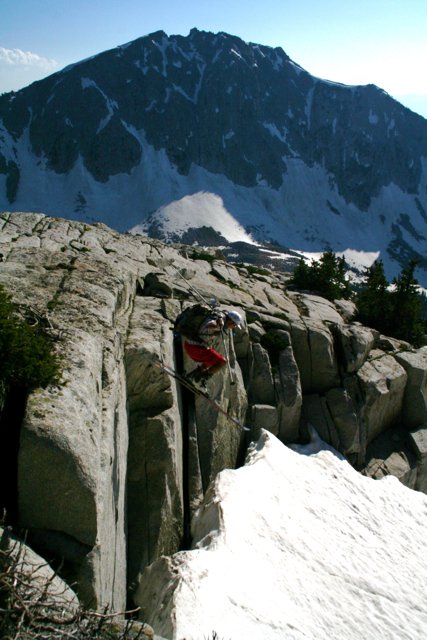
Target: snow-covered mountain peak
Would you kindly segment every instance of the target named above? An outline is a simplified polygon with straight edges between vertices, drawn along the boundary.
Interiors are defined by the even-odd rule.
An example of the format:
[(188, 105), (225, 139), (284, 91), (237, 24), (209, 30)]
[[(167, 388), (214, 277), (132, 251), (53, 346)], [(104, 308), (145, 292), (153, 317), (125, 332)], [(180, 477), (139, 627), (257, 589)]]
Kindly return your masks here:
[[(0, 210), (36, 210), (88, 221), (100, 220), (122, 231), (143, 224), (146, 229), (154, 217), (165, 238), (175, 236), (179, 226), (187, 233), (189, 216), (194, 215), (192, 194), (210, 193), (223, 203), (224, 211), (256, 242), (272, 242), (301, 251), (318, 252), (330, 248), (336, 251), (380, 255), (390, 278), (411, 258), (419, 259), (419, 279), (427, 285), (427, 121), (411, 112), (374, 85), (350, 87), (313, 77), (281, 49), (246, 42), (235, 36), (192, 29), (188, 36), (170, 35), (161, 30), (80, 62), (14, 94), (0, 95)], [(197, 225), (210, 226), (211, 199), (197, 213)], [(170, 210), (179, 210), (186, 222), (179, 225)]]

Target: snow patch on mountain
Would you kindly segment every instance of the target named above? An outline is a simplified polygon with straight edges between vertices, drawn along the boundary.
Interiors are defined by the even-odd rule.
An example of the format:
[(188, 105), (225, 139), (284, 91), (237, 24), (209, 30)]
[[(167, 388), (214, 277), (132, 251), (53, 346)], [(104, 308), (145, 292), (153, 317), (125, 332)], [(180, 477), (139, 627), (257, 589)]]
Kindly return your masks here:
[(273, 123), (264, 122), (263, 125), (270, 133), (273, 137), (277, 137), (280, 141), (286, 143), (286, 138), (285, 134), (280, 132), (277, 126)]
[[(261, 179), (256, 187), (246, 187), (236, 184), (221, 174), (214, 174), (195, 164), (191, 165), (188, 175), (182, 175), (170, 161), (164, 149), (157, 150), (146, 142), (144, 133), (122, 120), (123, 125), (138, 141), (142, 150), (140, 163), (129, 172), (113, 175), (104, 183), (97, 182), (86, 168), (81, 156), (67, 174), (61, 174), (49, 169), (44, 158), (31, 154), (28, 130), (16, 141), (6, 134), (8, 159), (16, 161), (20, 168), (21, 178), (16, 200), (11, 206), (2, 188), (0, 192), (0, 211), (21, 211), (30, 210), (87, 222), (101, 221), (117, 230), (139, 232), (146, 227), (148, 217), (154, 218), (166, 238), (199, 225), (212, 227), (231, 242), (238, 240), (251, 243), (271, 242), (298, 252), (322, 252), (329, 249), (351, 257), (354, 264), (361, 258), (361, 266), (368, 266), (369, 256), (383, 259), (387, 278), (391, 279), (401, 269), (387, 250), (393, 241), (422, 255), (426, 254), (427, 241), (425, 237), (427, 216), (424, 197), (405, 193), (397, 185), (389, 184), (373, 199), (368, 210), (362, 213), (355, 204), (347, 202), (339, 193), (332, 176), (320, 165), (309, 166), (300, 158), (286, 158), (282, 185), (275, 190)], [(427, 160), (424, 160), (422, 184), (427, 184)], [(417, 276), (424, 287), (427, 281), (420, 269)], [(5, 177), (0, 175), (0, 187), (4, 185)], [(116, 106), (109, 102), (109, 109)]]
[(137, 225), (130, 230), (131, 233), (145, 233), (149, 231), (149, 226), (156, 223), (162, 226), (165, 238), (169, 240), (182, 235), (191, 228), (200, 227), (211, 227), (230, 242), (245, 242), (251, 244), (255, 244), (254, 240), (225, 208), (222, 198), (214, 193), (199, 192), (184, 197), (160, 208), (154, 215), (150, 216), (147, 222), (141, 225)]
[[(163, 560), (156, 561), (148, 571), (139, 593), (143, 606), (157, 612), (159, 619), (150, 621), (161, 636), (192, 639), (208, 638), (214, 629), (220, 638), (278, 640), (357, 640), (363, 638), (380, 638), (384, 640), (413, 640), (424, 638), (427, 621), (425, 586), (427, 579), (427, 556), (424, 552), (427, 521), (427, 496), (404, 487), (397, 479), (389, 476), (381, 480), (373, 480), (358, 473), (336, 452), (315, 435), (310, 445), (288, 448), (271, 434), (263, 432), (259, 441), (254, 445), (244, 468), (222, 471), (208, 492), (193, 525), (193, 550), (173, 555), (168, 587), (158, 590), (156, 578), (165, 579)], [(146, 598), (151, 588), (161, 601), (148, 604)]]

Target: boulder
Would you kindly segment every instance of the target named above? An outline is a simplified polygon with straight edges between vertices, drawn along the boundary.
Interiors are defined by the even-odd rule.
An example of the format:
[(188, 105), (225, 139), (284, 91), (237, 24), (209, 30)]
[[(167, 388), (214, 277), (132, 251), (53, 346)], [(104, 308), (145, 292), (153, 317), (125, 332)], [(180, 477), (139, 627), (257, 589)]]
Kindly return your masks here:
[(350, 395), (346, 389), (340, 388), (335, 388), (326, 392), (325, 396), (330, 415), (334, 423), (338, 438), (339, 443), (337, 449), (350, 458), (354, 458), (354, 454), (358, 454), (361, 450), (361, 432), (363, 428), (360, 417)]
[(255, 321), (255, 322), (250, 323), (248, 326), (248, 330), (250, 341), (259, 343), (264, 335), (266, 334), (266, 330), (265, 330), (260, 322)]
[[(93, 606), (108, 604), (121, 609), (126, 601), (125, 516), (124, 508), (126, 485), (127, 447), (128, 443), (125, 380), (120, 341), (114, 345), (105, 343), (101, 338), (76, 329), (63, 345), (64, 383), (61, 387), (37, 391), (29, 396), (22, 430), (18, 464), (18, 485), (20, 524), (30, 530), (46, 530), (63, 534), (75, 542), (72, 547), (81, 549), (79, 559), (71, 558), (80, 600)], [(53, 545), (50, 551), (59, 555), (62, 550)]]
[(427, 494), (427, 426), (422, 426), (410, 433), (410, 441), (413, 449), (417, 457), (417, 478), (415, 488), (417, 490)]
[[(232, 287), (221, 279), (219, 279), (211, 273), (212, 268), (209, 262), (202, 260), (195, 260), (190, 262), (195, 272), (194, 276), (191, 280), (186, 282), (181, 278), (183, 287), (187, 289), (193, 297), (199, 301), (203, 299), (209, 302), (214, 300), (219, 301), (221, 305), (235, 305), (239, 307), (245, 306), (249, 306), (254, 303), (253, 297), (248, 289)], [(180, 277), (176, 269), (170, 271), (170, 276), (179, 281)], [(186, 264), (188, 268), (188, 261)]]
[(394, 356), (397, 362), (405, 369), (407, 376), (407, 382), (403, 401), (402, 414), (402, 419), (407, 428), (411, 430), (427, 423), (427, 351), (424, 347), (415, 351), (409, 351), (397, 353)]
[(260, 307), (257, 305), (251, 305), (246, 310), (247, 319), (248, 323), (258, 322), (266, 330), (280, 330), (289, 331), (290, 325), (288, 321), (284, 319), (283, 314), (274, 307), (270, 308), (270, 313), (266, 313), (265, 308)]
[(216, 277), (234, 287), (242, 287), (242, 281), (237, 268), (230, 264), (223, 262), (218, 261), (214, 261), (212, 265), (212, 274)]
[(300, 315), (299, 309), (289, 296), (284, 294), (284, 292), (274, 288), (270, 287), (265, 287), (265, 293), (267, 297), (269, 303), (275, 308), (280, 310), (287, 320), (292, 321), (293, 319), (297, 319)]
[[(35, 391), (29, 396), (22, 428), (18, 467), (18, 505), (20, 525), (28, 529), (30, 538), (47, 540), (46, 554), (66, 559), (71, 581), (76, 580), (82, 601), (96, 607), (107, 605), (122, 609), (126, 601), (125, 506), (128, 432), (126, 406), (126, 386), (123, 359), (123, 335), (132, 303), (137, 277), (136, 256), (145, 257), (147, 250), (139, 243), (139, 247), (115, 233), (63, 220), (37, 216), (12, 214), (3, 230), (13, 229), (18, 240), (8, 245), (7, 261), (1, 266), (0, 281), (11, 291), (16, 302), (36, 309), (59, 342), (63, 375), (61, 386)], [(20, 243), (19, 239), (28, 232), (40, 239), (39, 248)], [(32, 230), (23, 232), (32, 224)]]
[(394, 451), (386, 459), (371, 459), (364, 472), (368, 476), (378, 480), (388, 476), (392, 476), (397, 477), (402, 484), (411, 489), (415, 488), (417, 476), (417, 471), (403, 452)]
[(349, 300), (340, 299), (338, 300), (334, 300), (334, 305), (339, 314), (344, 320), (345, 322), (349, 322), (356, 316), (357, 310), (355, 303)]
[(262, 404), (271, 405), (275, 404), (275, 390), (273, 376), (270, 361), (267, 350), (259, 343), (253, 343), (251, 349), (252, 354), (248, 386), (248, 395), (249, 399), (252, 404)]
[(398, 478), (401, 483), (411, 489), (415, 489), (417, 484), (420, 459), (416, 455), (414, 446), (411, 447), (410, 439), (406, 429), (399, 425), (382, 432), (367, 448), (365, 465), (360, 469), (363, 474), (376, 479), (380, 479), (390, 475)]
[(363, 419), (366, 430), (366, 440), (368, 444), (376, 437), (391, 426), (400, 422), (402, 415), (402, 409), (407, 379), (407, 375), (404, 368), (397, 362), (395, 358), (379, 350), (373, 350), (369, 358), (358, 371), (356, 375), (360, 392), (363, 398)]
[(333, 337), (331, 331), (321, 322), (308, 319), (301, 319), (292, 323), (290, 331), (294, 356), (297, 363), (301, 378), (301, 385), (303, 393), (322, 392), (339, 384), (339, 376)]
[(277, 435), (279, 428), (279, 413), (277, 407), (269, 405), (260, 404), (256, 404), (251, 406), (251, 427), (252, 425), (251, 437), (255, 440), (259, 438), (262, 429), (263, 429)]
[(155, 296), (161, 298), (170, 298), (173, 296), (177, 296), (183, 298), (187, 298), (190, 296), (188, 289), (183, 286), (172, 283), (170, 278), (163, 272), (151, 272), (146, 274), (143, 280), (143, 291), (145, 296)]
[(302, 401), (302, 394), (300, 376), (292, 348), (290, 345), (284, 349), (279, 354), (277, 371), (274, 376), (276, 400), (279, 418), (279, 425), (277, 434), (280, 440), (285, 443), (294, 442), (298, 440)]
[(179, 410), (181, 391), (175, 380), (163, 370), (154, 365), (161, 360), (170, 367), (175, 368), (173, 337), (169, 321), (162, 316), (160, 302), (155, 298), (137, 297), (130, 320), (125, 352), (126, 374), (128, 394), (129, 427), (128, 482), (128, 577), (131, 584), (145, 567), (160, 555), (173, 553), (179, 546), (183, 533), (183, 468), (182, 417)]
[(301, 414), (304, 424), (304, 432), (314, 429), (322, 440), (330, 444), (338, 450), (340, 445), (338, 433), (329, 411), (325, 397), (315, 394), (303, 395), (302, 410)]
[(168, 374), (160, 368), (155, 367), (153, 363), (164, 360), (165, 364), (174, 368), (173, 333), (171, 323), (163, 317), (161, 304), (157, 298), (145, 297), (136, 297), (129, 325), (129, 330), (125, 347), (125, 356), (127, 383), (127, 393), (128, 401), (134, 411), (141, 409), (160, 410), (171, 408), (174, 403), (173, 389)]
[(316, 321), (317, 322), (326, 322), (334, 324), (340, 324), (344, 322), (343, 318), (337, 310), (335, 304), (326, 299), (316, 295), (305, 293), (301, 293), (289, 292), (289, 298), (293, 301), (300, 311), (300, 314)]
[[(58, 624), (66, 624), (72, 622), (79, 608), (79, 602), (75, 593), (57, 574), (44, 559), (8, 530), (0, 527), (0, 574), (9, 573), (11, 580), (13, 577), (17, 595), (23, 604), (32, 601), (40, 606), (37, 613), (52, 616), (58, 620)], [(2, 580), (2, 590), (7, 598), (6, 583)]]
[(334, 333), (338, 340), (340, 358), (344, 373), (354, 373), (361, 367), (366, 360), (375, 343), (378, 336), (378, 332), (358, 324), (340, 324), (336, 326)]
[(397, 339), (393, 338), (389, 336), (379, 335), (375, 346), (383, 351), (388, 352), (398, 353), (404, 351), (411, 350), (411, 345), (407, 342)]

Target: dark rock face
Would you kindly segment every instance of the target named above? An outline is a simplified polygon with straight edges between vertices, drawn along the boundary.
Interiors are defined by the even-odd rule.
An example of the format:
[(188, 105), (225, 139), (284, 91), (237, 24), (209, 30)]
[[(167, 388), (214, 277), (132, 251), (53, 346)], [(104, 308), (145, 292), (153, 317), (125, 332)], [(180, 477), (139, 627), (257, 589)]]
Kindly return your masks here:
[[(188, 174), (191, 163), (195, 163), (214, 173), (221, 173), (237, 184), (254, 187), (260, 178), (274, 188), (280, 187), (287, 157), (299, 157), (307, 164), (320, 163), (332, 174), (341, 194), (363, 210), (383, 185), (393, 182), (407, 192), (416, 193), (421, 179), (421, 157), (427, 155), (427, 121), (403, 107), (374, 85), (351, 87), (318, 80), (295, 64), (281, 49), (246, 43), (234, 36), (201, 32), (193, 29), (188, 37), (170, 36), (160, 31), (72, 66), (15, 94), (5, 94), (0, 101), (0, 113), (5, 127), (16, 140), (28, 126), (32, 150), (37, 156), (45, 156), (49, 166), (61, 174), (69, 171), (80, 153), (89, 172), (101, 183), (117, 173), (130, 172), (141, 159), (141, 148), (131, 129), (144, 130), (148, 142), (157, 149), (163, 149), (182, 174)], [(1, 172), (11, 172), (10, 159), (2, 158)]]

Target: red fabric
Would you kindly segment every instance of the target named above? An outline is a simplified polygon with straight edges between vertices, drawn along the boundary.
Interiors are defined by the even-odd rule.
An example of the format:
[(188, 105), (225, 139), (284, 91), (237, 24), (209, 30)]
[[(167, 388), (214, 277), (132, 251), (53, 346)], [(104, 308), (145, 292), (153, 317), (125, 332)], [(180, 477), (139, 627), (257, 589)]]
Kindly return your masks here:
[(196, 362), (200, 362), (208, 368), (218, 364), (226, 362), (225, 358), (215, 350), (209, 347), (205, 347), (200, 345), (191, 344), (186, 341), (184, 343), (184, 349), (191, 359)]

